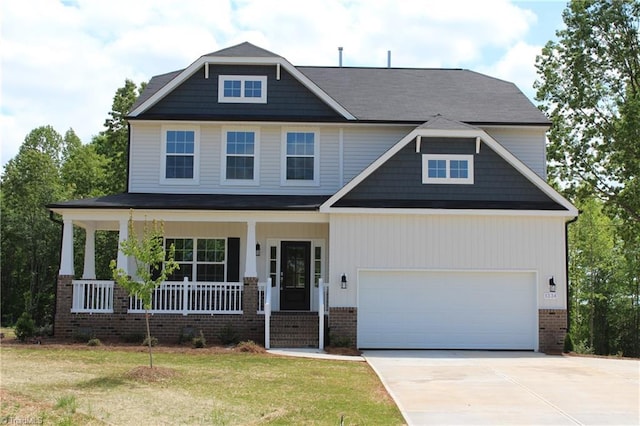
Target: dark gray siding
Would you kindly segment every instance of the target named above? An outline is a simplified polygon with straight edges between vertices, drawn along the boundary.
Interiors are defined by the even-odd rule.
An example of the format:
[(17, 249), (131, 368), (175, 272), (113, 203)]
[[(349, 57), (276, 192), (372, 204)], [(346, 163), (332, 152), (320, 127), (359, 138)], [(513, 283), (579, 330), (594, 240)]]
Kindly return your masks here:
[[(208, 79), (204, 79), (204, 66), (156, 104), (138, 117), (142, 119), (206, 119), (210, 120), (221, 119), (277, 119), (300, 120), (311, 119), (332, 121), (344, 119), (340, 115), (310, 91), (282, 68), (280, 80), (276, 80), (276, 66), (230, 66), (210, 65)], [(238, 103), (218, 103), (218, 75), (246, 75), (267, 76), (267, 104)]]
[[(440, 208), (482, 208), (533, 209), (553, 210), (562, 208), (489, 147), (482, 143), (479, 155), (475, 153), (475, 139), (423, 138), (420, 153), (415, 153), (415, 141), (412, 141), (334, 205), (338, 207), (409, 207)], [(474, 184), (463, 185), (457, 184), (422, 184), (422, 158), (422, 154), (474, 154)]]

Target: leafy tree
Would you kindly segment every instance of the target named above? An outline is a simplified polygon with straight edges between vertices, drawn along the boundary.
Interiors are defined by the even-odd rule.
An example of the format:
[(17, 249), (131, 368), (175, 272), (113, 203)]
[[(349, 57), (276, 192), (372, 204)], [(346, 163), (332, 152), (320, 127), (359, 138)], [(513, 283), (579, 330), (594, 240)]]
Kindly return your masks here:
[(104, 125), (106, 129), (93, 139), (93, 143), (96, 147), (96, 152), (104, 156), (109, 163), (107, 169), (105, 191), (108, 193), (115, 193), (124, 192), (126, 189), (128, 154), (128, 128), (126, 117), (137, 97), (147, 84), (142, 83), (138, 88), (133, 81), (126, 79), (123, 87), (117, 89), (109, 116), (105, 121)]
[(541, 81), (537, 82), (537, 98), (553, 122), (550, 133), (548, 154), (551, 161), (550, 176), (562, 181), (574, 193), (581, 189), (588, 194), (594, 194), (603, 199), (626, 220), (640, 221), (640, 115), (640, 42), (638, 28), (640, 21), (640, 3), (636, 0), (573, 0), (562, 14), (566, 28), (556, 32), (559, 41), (548, 42), (537, 59), (536, 65)]
[(122, 269), (117, 267), (115, 260), (111, 261), (111, 268), (113, 272), (113, 277), (117, 284), (124, 288), (132, 297), (136, 297), (141, 300), (145, 311), (145, 316), (150, 365), (153, 369), (152, 346), (152, 341), (149, 324), (149, 312), (154, 291), (179, 266), (174, 260), (175, 247), (171, 245), (166, 251), (163, 244), (163, 223), (154, 220), (150, 223), (145, 220), (141, 239), (137, 236), (134, 225), (132, 212), (131, 211), (128, 226), (129, 234), (127, 240), (121, 242), (120, 251), (126, 255), (134, 258), (136, 265), (136, 277), (132, 278)]
[(94, 197), (105, 195), (104, 188), (106, 186), (107, 160), (101, 155), (97, 153), (95, 145), (91, 144), (83, 145), (72, 129), (65, 134), (64, 141), (65, 148), (64, 153), (64, 162), (61, 168), (61, 175), (63, 183), (67, 187), (70, 198), (75, 199)]
[[(619, 353), (640, 356), (640, 284), (640, 240), (640, 90), (640, 2), (636, 0), (572, 0), (562, 14), (566, 28), (556, 32), (557, 40), (548, 42), (535, 62), (540, 80), (536, 84), (538, 100), (552, 122), (549, 138), (550, 177), (559, 188), (585, 211), (569, 233), (572, 333), (575, 347), (587, 347), (600, 354)], [(598, 197), (603, 203), (595, 202)]]
[(63, 160), (64, 140), (51, 126), (42, 126), (31, 131), (27, 136), (17, 155), (7, 163), (2, 178), (1, 230), (2, 238), (2, 313), (6, 321), (16, 317), (24, 310), (39, 324), (50, 322), (52, 318), (56, 278), (61, 234), (59, 225), (51, 221), (45, 205), (65, 198), (66, 194), (60, 178), (59, 167)]

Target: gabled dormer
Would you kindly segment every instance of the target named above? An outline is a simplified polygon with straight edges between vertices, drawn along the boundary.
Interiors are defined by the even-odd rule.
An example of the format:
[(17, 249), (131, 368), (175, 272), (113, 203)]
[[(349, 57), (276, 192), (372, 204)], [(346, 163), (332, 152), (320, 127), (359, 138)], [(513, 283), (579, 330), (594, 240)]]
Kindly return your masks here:
[(344, 107), (282, 57), (248, 43), (242, 44), (204, 55), (185, 69), (153, 78), (144, 93), (133, 106), (129, 118), (134, 119), (227, 120), (294, 120), (344, 121), (355, 119)]

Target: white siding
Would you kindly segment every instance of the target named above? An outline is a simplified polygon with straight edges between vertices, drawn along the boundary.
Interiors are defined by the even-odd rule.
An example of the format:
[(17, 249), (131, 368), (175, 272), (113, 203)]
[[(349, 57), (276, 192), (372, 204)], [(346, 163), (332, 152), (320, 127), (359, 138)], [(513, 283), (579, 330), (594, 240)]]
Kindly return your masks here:
[[(563, 309), (566, 305), (565, 292), (565, 266), (564, 219), (552, 217), (437, 215), (381, 215), (332, 214), (330, 221), (330, 269), (329, 278), (332, 285), (332, 306), (356, 306), (356, 280), (359, 269), (481, 270), (486, 271), (535, 271), (538, 275), (538, 307)], [(548, 279), (552, 275), (557, 285), (557, 299), (545, 300), (544, 295), (548, 290)], [(343, 272), (347, 274), (350, 284), (347, 290), (339, 290), (339, 280)]]
[(542, 178), (546, 180), (546, 128), (542, 127), (537, 128), (533, 127), (524, 128), (508, 127), (488, 127), (483, 129), (504, 147)]
[[(259, 167), (259, 186), (242, 186), (221, 184), (220, 164), (223, 160), (222, 137), (222, 124), (192, 123), (200, 128), (200, 158), (195, 159), (199, 162), (199, 185), (173, 185), (160, 183), (162, 170), (161, 146), (162, 140), (161, 126), (168, 123), (149, 123), (131, 122), (132, 138), (129, 192), (176, 193), (216, 193), (277, 194), (334, 194), (343, 184), (340, 180), (340, 125), (326, 125), (316, 126), (319, 130), (319, 141), (320, 157), (319, 161), (320, 177), (319, 186), (308, 186), (298, 187), (281, 185), (282, 143), (283, 126), (267, 124), (261, 125), (250, 124), (252, 128), (259, 128), (260, 138)], [(351, 179), (408, 133), (411, 127), (393, 127), (375, 126), (363, 128), (356, 126), (343, 127), (344, 167), (343, 173), (345, 182)], [(243, 127), (234, 122), (233, 127)], [(296, 126), (288, 125), (283, 127), (291, 128)]]
[(415, 128), (416, 127), (391, 127), (373, 126), (371, 127), (345, 127), (343, 139), (344, 147), (344, 182), (345, 184), (356, 176), (385, 152)]

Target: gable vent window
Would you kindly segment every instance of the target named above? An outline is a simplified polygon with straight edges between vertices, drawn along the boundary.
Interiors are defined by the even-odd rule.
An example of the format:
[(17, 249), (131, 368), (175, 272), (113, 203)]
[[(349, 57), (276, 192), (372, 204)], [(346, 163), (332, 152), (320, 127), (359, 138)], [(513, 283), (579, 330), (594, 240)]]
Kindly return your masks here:
[(226, 75), (220, 75), (218, 87), (218, 102), (223, 103), (267, 103), (267, 76), (248, 76)]
[(473, 155), (452, 155), (430, 154), (426, 154), (422, 156), (422, 183), (427, 184), (473, 184), (474, 180)]

